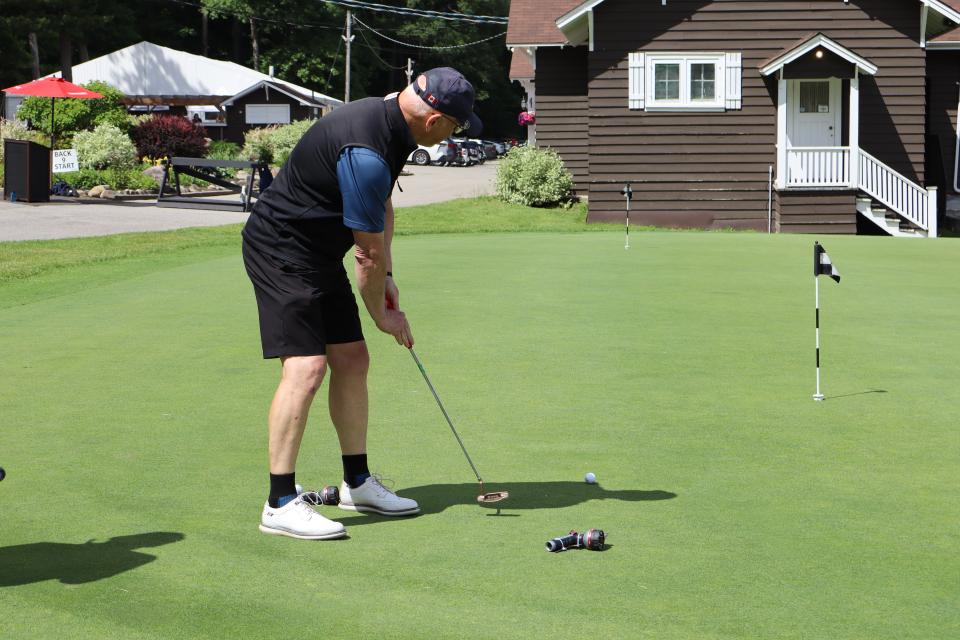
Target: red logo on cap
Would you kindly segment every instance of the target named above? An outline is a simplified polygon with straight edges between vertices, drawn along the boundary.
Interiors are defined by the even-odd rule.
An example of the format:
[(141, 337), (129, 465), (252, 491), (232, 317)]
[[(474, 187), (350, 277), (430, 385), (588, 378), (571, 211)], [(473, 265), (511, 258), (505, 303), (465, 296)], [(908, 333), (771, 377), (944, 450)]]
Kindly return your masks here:
[(431, 93), (428, 92), (424, 94), (424, 98), (431, 104), (436, 104), (437, 102), (437, 98)]

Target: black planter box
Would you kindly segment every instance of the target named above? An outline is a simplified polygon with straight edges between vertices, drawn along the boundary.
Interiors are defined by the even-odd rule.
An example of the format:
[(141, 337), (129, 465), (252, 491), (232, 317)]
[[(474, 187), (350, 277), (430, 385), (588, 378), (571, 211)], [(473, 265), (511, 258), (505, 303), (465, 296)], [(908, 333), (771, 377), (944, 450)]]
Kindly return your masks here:
[(51, 152), (48, 147), (29, 141), (5, 139), (4, 144), (5, 171), (4, 176), (4, 198), (10, 200), (15, 193), (16, 199), (29, 202), (46, 202), (50, 201)]

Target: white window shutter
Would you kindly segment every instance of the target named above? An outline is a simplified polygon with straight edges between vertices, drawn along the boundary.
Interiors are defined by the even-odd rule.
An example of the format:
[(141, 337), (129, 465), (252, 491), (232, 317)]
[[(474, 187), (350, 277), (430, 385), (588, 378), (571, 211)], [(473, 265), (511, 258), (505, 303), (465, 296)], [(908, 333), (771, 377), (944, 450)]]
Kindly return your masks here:
[(742, 108), (742, 94), (741, 90), (742, 80), (742, 56), (741, 52), (728, 52), (726, 55), (725, 65), (726, 71), (726, 103), (725, 105), (727, 109), (734, 109), (738, 110)]
[(645, 87), (644, 76), (645, 66), (644, 53), (640, 52), (632, 52), (628, 54), (629, 68), (629, 96), (628, 105), (630, 110), (640, 109), (644, 109), (645, 101)]

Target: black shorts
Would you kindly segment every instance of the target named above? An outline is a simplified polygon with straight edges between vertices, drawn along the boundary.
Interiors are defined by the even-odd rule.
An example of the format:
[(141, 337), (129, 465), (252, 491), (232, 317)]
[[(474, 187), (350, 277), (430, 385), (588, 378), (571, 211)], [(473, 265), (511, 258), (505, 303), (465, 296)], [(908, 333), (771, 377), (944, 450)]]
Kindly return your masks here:
[(247, 273), (253, 285), (258, 308), (261, 339), (264, 358), (292, 356), (326, 355), (326, 345), (362, 341), (363, 337), (358, 308), (347, 274), (342, 264), (333, 264), (328, 268), (307, 268), (260, 252), (243, 242), (243, 257)]

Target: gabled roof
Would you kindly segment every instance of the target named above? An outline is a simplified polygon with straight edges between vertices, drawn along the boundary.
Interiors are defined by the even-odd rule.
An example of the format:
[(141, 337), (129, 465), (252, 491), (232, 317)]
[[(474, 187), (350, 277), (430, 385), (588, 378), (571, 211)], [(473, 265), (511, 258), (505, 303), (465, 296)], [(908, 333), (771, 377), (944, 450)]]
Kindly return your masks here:
[(323, 106), (323, 103), (317, 100), (293, 90), (289, 86), (283, 85), (274, 79), (272, 80), (261, 80), (234, 95), (221, 103), (221, 106), (231, 106), (238, 99), (253, 92), (262, 88), (266, 88), (267, 92), (271, 90), (277, 91), (297, 100), (303, 106), (313, 107), (316, 106)]
[(861, 72), (870, 75), (875, 75), (878, 69), (876, 65), (836, 42), (821, 33), (816, 33), (804, 37), (797, 43), (787, 48), (780, 54), (761, 64), (760, 71), (763, 76), (769, 76), (795, 60), (818, 48), (825, 49), (857, 66)]
[[(575, 3), (564, 13), (556, 19), (556, 24), (566, 40), (573, 44), (582, 44), (589, 40), (592, 46), (592, 27), (589, 23), (592, 19), (591, 13), (596, 6), (602, 4), (603, 0), (583, 0)], [(920, 2), (955, 22), (960, 23), (960, 0), (919, 0)], [(669, 4), (672, 0), (663, 0), (663, 4)], [(645, 0), (652, 5), (654, 0)], [(916, 0), (900, 0), (905, 1), (916, 2)], [(511, 7), (516, 1), (511, 2)], [(560, 3), (548, 3), (552, 5)], [(510, 40), (508, 35), (508, 45)]]
[(578, 5), (583, 0), (511, 0), (506, 45), (510, 47), (526, 45), (547, 46), (557, 46), (569, 44), (567, 39), (556, 25), (557, 18)]
[(926, 41), (926, 47), (928, 51), (955, 51), (960, 50), (960, 26), (939, 35)]
[(960, 27), (953, 28), (954, 29), (930, 39), (926, 42), (930, 43), (934, 42), (941, 43), (939, 42), (948, 43), (960, 43)]
[(342, 101), (231, 62), (217, 60), (161, 46), (144, 41), (74, 66), (72, 72), (74, 82), (79, 84), (101, 79), (130, 97), (143, 96), (177, 96), (220, 97), (217, 101), (234, 96), (261, 81), (267, 81), (304, 96), (312, 96), (316, 102), (328, 105), (340, 105)]
[(960, 0), (920, 0), (920, 2), (935, 10), (955, 22), (960, 23)]

